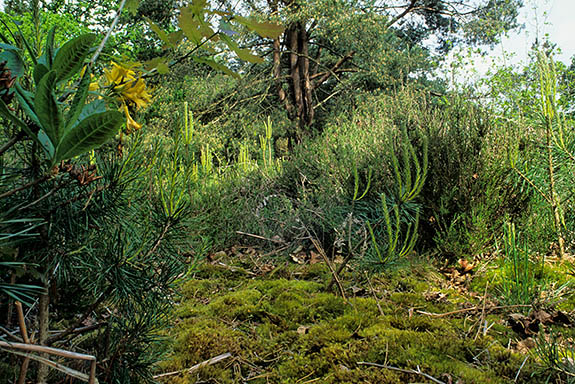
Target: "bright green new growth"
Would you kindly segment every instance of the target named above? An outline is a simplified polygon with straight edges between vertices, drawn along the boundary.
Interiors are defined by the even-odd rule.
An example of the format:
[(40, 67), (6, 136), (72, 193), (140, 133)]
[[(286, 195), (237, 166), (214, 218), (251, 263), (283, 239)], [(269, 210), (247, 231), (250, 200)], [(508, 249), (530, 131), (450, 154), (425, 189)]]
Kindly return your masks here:
[[(545, 152), (546, 180), (541, 181), (528, 174), (530, 170), (528, 166), (519, 167), (519, 154), (516, 143), (510, 150), (509, 159), (510, 166), (522, 179), (542, 197), (549, 208), (553, 221), (555, 236), (558, 247), (558, 254), (562, 259), (566, 256), (565, 233), (565, 217), (562, 207), (572, 197), (565, 197), (560, 192), (559, 184), (560, 178), (558, 171), (562, 165), (572, 166), (575, 162), (575, 154), (569, 150), (570, 142), (574, 138), (570, 138), (565, 129), (565, 119), (557, 104), (557, 76), (554, 62), (547, 54), (541, 51), (537, 51), (537, 74), (539, 82), (539, 93), (537, 113), (532, 118), (537, 126), (542, 130), (541, 134), (545, 141)], [(557, 156), (557, 152), (561, 153), (561, 156)]]
[[(397, 191), (397, 195), (400, 201), (406, 203), (415, 199), (420, 193), (423, 187), (427, 175), (428, 161), (428, 139), (425, 135), (422, 140), (422, 165), (416, 154), (414, 147), (408, 136), (406, 127), (404, 125), (401, 130), (402, 137), (401, 144), (401, 166), (394, 150), (391, 154), (392, 164), (395, 176)], [(413, 173), (413, 166), (415, 169), (415, 173)]]
[(501, 287), (502, 294), (505, 301), (512, 305), (523, 305), (533, 303), (539, 296), (541, 282), (537, 280), (535, 276), (536, 272), (535, 269), (536, 265), (530, 260), (528, 248), (526, 242), (521, 247), (517, 238), (515, 226), (513, 223), (507, 223), (504, 228), (504, 254), (502, 260), (503, 277)]
[(418, 238), (419, 210), (416, 211), (415, 218), (406, 225), (402, 225), (402, 218), (400, 212), (400, 205), (412, 202), (418, 197), (422, 190), (427, 175), (428, 163), (428, 141), (425, 135), (422, 141), (422, 154), (421, 164), (404, 125), (401, 130), (402, 138), (400, 145), (402, 162), (401, 167), (395, 151), (391, 151), (391, 160), (395, 178), (396, 194), (396, 202), (392, 204), (391, 213), (387, 201), (386, 193), (381, 193), (381, 205), (387, 237), (387, 242), (384, 247), (380, 246), (371, 223), (367, 220), (367, 225), (379, 265), (385, 265), (394, 260), (402, 259), (412, 253)]
[(408, 224), (405, 233), (402, 232), (401, 219), (398, 205), (396, 204), (392, 207), (393, 213), (393, 220), (390, 215), (386, 200), (386, 196), (382, 194), (381, 198), (387, 236), (387, 242), (385, 252), (380, 251), (380, 246), (369, 221), (367, 223), (374, 249), (378, 258), (379, 264), (383, 266), (394, 260), (402, 259), (411, 254), (415, 246), (418, 236), (419, 213), (417, 213), (414, 222)]
[(273, 166), (272, 136), (272, 131), (273, 131), (271, 118), (269, 116), (264, 123), (264, 135), (259, 135), (260, 148), (263, 164), (263, 168), (267, 169)]

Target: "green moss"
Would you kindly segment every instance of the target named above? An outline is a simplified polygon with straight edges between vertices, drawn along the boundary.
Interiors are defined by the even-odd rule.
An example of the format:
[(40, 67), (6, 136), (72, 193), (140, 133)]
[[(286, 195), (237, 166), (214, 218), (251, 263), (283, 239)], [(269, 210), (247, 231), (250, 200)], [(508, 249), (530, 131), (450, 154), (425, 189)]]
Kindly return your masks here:
[[(314, 273), (300, 271), (308, 269), (296, 266), (298, 273), (281, 272), (283, 276), (299, 276), (300, 280), (272, 277), (249, 279), (242, 275), (219, 274), (209, 279), (196, 279), (185, 284), (182, 290), (183, 299), (177, 312), (181, 320), (171, 332), (173, 343), (172, 357), (163, 364), (162, 371), (186, 368), (223, 352), (230, 352), (237, 359), (233, 362), (222, 363), (200, 370), (195, 376), (174, 378), (173, 383), (192, 383), (216, 378), (218, 383), (239, 383), (248, 378), (250, 383), (294, 383), (298, 382), (345, 383), (389, 383), (420, 382), (425, 378), (420, 375), (358, 365), (362, 361), (385, 364), (405, 369), (419, 369), (437, 378), (447, 374), (454, 380), (469, 383), (511, 383), (524, 358), (505, 349), (511, 332), (496, 315), (489, 315), (486, 320), (493, 325), (488, 336), (474, 340), (475, 332), (470, 332), (470, 323), (463, 318), (433, 317), (418, 313), (415, 309), (431, 312), (447, 312), (459, 309), (456, 303), (472, 300), (456, 291), (439, 288), (437, 275), (427, 270), (411, 274), (403, 271), (372, 277), (372, 286), (379, 299), (374, 299), (369, 286), (364, 286), (363, 297), (350, 297), (347, 301), (325, 290), (325, 282), (314, 281), (326, 267), (313, 267)], [(450, 301), (437, 302), (425, 298), (425, 292), (447, 292)], [(526, 363), (522, 375), (533, 374), (533, 367)]]

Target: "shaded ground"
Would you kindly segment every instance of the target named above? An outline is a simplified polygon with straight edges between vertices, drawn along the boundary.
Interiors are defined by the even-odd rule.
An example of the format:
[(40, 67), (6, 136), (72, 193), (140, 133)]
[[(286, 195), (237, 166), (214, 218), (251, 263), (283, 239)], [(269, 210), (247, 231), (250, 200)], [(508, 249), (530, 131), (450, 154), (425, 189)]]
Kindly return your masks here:
[(485, 288), (487, 281), (496, 281), (492, 272), (476, 272), (466, 264), (439, 272), (422, 263), (411, 264), (385, 274), (369, 275), (349, 270), (342, 277), (347, 299), (325, 289), (331, 275), (325, 263), (299, 264), (290, 261), (277, 265), (260, 261), (251, 249), (244, 253), (236, 251), (234, 257), (219, 253), (212, 261), (201, 264), (193, 279), (184, 284), (182, 301), (177, 307), (177, 321), (170, 333), (173, 351), (160, 368), (161, 372), (182, 370), (221, 354), (230, 352), (231, 357), (193, 372), (165, 377), (161, 381), (173, 383), (469, 383), (521, 383), (568, 382), (569, 375), (564, 379), (542, 367), (536, 353), (538, 341), (551, 328), (557, 329), (562, 338), (572, 338), (572, 295), (560, 304), (536, 308), (502, 305)]

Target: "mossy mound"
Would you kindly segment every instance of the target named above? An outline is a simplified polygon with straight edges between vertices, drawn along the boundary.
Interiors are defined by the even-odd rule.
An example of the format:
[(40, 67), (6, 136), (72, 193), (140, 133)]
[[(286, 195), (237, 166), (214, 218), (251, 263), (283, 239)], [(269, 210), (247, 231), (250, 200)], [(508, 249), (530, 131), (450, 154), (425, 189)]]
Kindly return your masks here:
[[(329, 273), (323, 264), (299, 267), (297, 273), (278, 273), (256, 278), (242, 272), (219, 269), (209, 264), (200, 267), (195, 279), (189, 281), (183, 286), (181, 303), (177, 307), (178, 322), (170, 332), (173, 352), (160, 368), (161, 372), (182, 370), (220, 354), (230, 352), (233, 358), (186, 374), (175, 375), (163, 380), (172, 383), (399, 383), (429, 382), (424, 373), (444, 382), (491, 383), (532, 382), (534, 369), (529, 358), (523, 366), (525, 356), (507, 349), (504, 343), (514, 336), (502, 319), (493, 316), (488, 318), (493, 325), (487, 335), (478, 332), (479, 315), (473, 317), (464, 312), (460, 315), (435, 317), (429, 313), (444, 313), (460, 310), (462, 306), (479, 305), (482, 300), (442, 286), (433, 271), (414, 272), (398, 271), (392, 274), (371, 278), (371, 285), (364, 281), (349, 282), (345, 289), (356, 294), (346, 299), (325, 290), (325, 278)], [(402, 371), (366, 365), (362, 361), (398, 368)], [(279, 276), (299, 276), (299, 280), (279, 277)]]

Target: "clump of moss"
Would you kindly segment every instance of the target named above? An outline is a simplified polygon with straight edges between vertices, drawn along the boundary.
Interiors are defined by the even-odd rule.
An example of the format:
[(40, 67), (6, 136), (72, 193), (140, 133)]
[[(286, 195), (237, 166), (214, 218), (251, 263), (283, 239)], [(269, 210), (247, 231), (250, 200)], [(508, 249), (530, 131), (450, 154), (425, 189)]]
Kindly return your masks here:
[[(162, 370), (184, 369), (221, 353), (229, 352), (234, 356), (229, 361), (198, 370), (195, 374), (171, 378), (173, 383), (193, 383), (212, 378), (219, 383), (235, 383), (250, 379), (250, 383), (291, 383), (315, 380), (322, 383), (399, 383), (421, 381), (422, 377), (416, 374), (358, 365), (363, 361), (389, 365), (408, 370), (417, 368), (434, 377), (450, 377), (453, 382), (511, 383), (525, 358), (505, 348), (502, 337), (482, 336), (477, 338), (463, 319), (447, 317), (437, 318), (417, 312), (417, 308), (429, 312), (447, 312), (459, 309), (458, 303), (463, 301), (459, 292), (447, 289), (452, 300), (437, 302), (425, 298), (426, 292), (446, 290), (434, 285), (433, 280), (400, 271), (373, 279), (371, 284), (356, 288), (357, 296), (345, 299), (325, 290), (325, 283), (316, 281), (327, 269), (323, 264), (317, 264), (291, 274), (285, 269), (281, 276), (299, 276), (301, 280), (273, 277), (251, 279), (245, 274), (219, 274), (208, 279), (196, 278), (182, 287), (182, 301), (177, 312), (181, 320), (170, 332), (173, 344), (171, 358), (163, 363)], [(521, 375), (531, 375), (533, 369), (529, 362), (522, 367)], [(201, 266), (198, 275), (206, 277)]]

